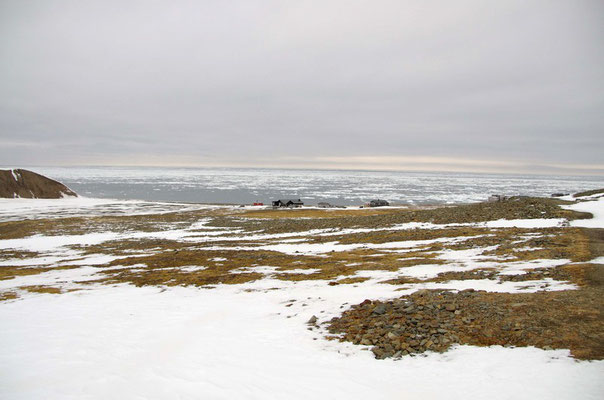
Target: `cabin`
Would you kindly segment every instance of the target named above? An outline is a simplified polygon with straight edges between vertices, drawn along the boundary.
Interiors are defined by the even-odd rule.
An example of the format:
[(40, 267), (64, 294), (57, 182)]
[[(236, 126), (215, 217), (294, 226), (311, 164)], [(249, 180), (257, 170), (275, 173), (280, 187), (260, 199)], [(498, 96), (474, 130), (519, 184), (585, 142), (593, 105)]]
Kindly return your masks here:
[(497, 194), (493, 194), (495, 195), (491, 195), (488, 199), (488, 202), (501, 202), (509, 200), (511, 198), (508, 196), (501, 195)]
[(278, 200), (272, 201), (272, 205), (274, 208), (281, 207), (295, 208), (302, 207), (304, 203), (299, 199), (295, 200), (296, 199), (280, 199)]
[(388, 201), (384, 200), (377, 199), (375, 200), (371, 200), (368, 204), (369, 207), (377, 207), (388, 206), (390, 205)]

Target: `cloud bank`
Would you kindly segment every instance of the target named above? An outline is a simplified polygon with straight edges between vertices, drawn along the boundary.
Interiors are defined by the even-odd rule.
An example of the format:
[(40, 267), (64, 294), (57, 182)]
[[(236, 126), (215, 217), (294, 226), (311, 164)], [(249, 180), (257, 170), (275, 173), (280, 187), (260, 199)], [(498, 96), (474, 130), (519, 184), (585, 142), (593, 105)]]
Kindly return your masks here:
[(460, 170), (604, 174), (604, 26), (604, 7), (600, 1), (295, 1), (201, 1), (141, 2), (9, 1), (0, 2), (0, 157), (5, 164), (118, 165), (216, 165), (424, 170)]

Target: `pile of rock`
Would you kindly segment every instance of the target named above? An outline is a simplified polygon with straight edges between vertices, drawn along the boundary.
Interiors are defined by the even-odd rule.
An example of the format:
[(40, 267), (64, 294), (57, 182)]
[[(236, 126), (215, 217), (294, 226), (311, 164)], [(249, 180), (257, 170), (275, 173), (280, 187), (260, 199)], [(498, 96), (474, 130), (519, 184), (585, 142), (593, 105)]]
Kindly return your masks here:
[[(454, 298), (447, 296), (447, 292), (434, 292), (423, 290), (408, 297), (386, 302), (366, 300), (345, 313), (342, 317), (332, 319), (329, 329), (330, 333), (344, 333), (343, 339), (357, 344), (371, 346), (376, 358), (380, 359), (416, 353), (422, 353), (428, 350), (443, 352), (451, 345), (459, 341), (459, 337), (452, 330), (456, 317), (461, 313)], [(441, 301), (426, 301), (437, 297)]]
[(585, 359), (604, 359), (604, 319), (601, 314), (603, 285), (599, 284), (577, 290), (528, 293), (494, 293), (469, 289), (455, 293), (441, 290), (421, 290), (410, 295), (386, 302), (366, 300), (344, 312), (341, 317), (331, 319), (327, 329), (341, 340), (371, 347), (372, 351), (378, 359), (416, 354), (431, 351), (443, 352), (455, 343), (482, 346), (500, 345), (505, 346), (534, 346), (544, 349), (569, 348), (575, 357)]

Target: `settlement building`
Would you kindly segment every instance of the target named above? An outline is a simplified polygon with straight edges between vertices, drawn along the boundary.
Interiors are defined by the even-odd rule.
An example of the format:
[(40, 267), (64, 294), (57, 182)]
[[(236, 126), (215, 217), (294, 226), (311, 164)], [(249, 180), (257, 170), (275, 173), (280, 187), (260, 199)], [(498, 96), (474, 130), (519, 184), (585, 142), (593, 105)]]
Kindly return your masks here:
[(390, 205), (388, 201), (384, 200), (376, 199), (378, 200), (371, 200), (368, 205), (370, 206), (368, 207), (375, 207), (388, 206)]
[(302, 207), (304, 203), (299, 199), (295, 200), (296, 199), (281, 199), (273, 201), (272, 202), (272, 206), (275, 207), (287, 207), (291, 208), (298, 207)]

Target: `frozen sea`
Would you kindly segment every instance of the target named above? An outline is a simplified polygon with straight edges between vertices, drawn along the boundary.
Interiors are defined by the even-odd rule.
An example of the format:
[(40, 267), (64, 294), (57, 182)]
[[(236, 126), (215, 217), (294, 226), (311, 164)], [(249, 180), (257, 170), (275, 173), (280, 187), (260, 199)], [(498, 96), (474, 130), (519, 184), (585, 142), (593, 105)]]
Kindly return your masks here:
[[(385, 199), (396, 204), (430, 204), (474, 202), (483, 201), (491, 194), (549, 196), (554, 193), (573, 193), (579, 191), (604, 187), (604, 176), (564, 176), (407, 172), (263, 169), (218, 168), (84, 167), (23, 167), (62, 182), (84, 197), (157, 201), (225, 204), (244, 204), (258, 201), (266, 203), (278, 198), (301, 198), (308, 206), (324, 201), (339, 205), (359, 205), (376, 198)], [(6, 166), (5, 168), (17, 168), (21, 166)]]

